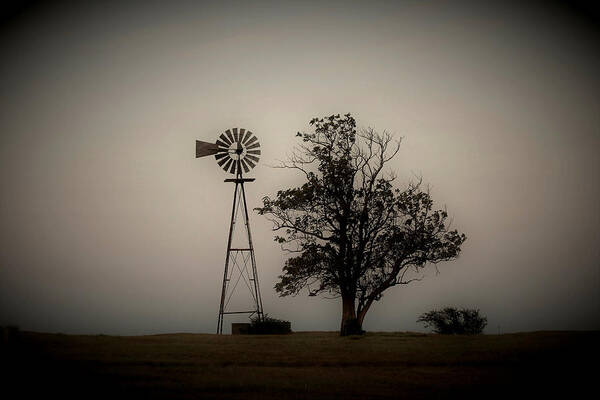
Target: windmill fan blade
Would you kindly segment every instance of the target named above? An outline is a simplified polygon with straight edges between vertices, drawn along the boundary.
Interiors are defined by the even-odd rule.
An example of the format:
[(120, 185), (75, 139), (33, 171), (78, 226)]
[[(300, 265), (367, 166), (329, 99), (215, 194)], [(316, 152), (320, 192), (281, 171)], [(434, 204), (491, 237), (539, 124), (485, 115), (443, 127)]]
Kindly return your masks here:
[(246, 144), (246, 141), (248, 141), (252, 135), (252, 132), (248, 131), (246, 131), (246, 136), (243, 141), (242, 139), (242, 144)]
[(220, 138), (223, 142), (224, 144), (225, 142), (225, 147), (227, 147), (232, 143), (223, 133), (222, 135), (221, 133)]
[(247, 164), (247, 161), (244, 159), (243, 158), (240, 162), (243, 167), (245, 173), (248, 173), (250, 169), (249, 168)]
[(226, 132), (225, 132), (228, 138), (229, 138), (229, 142), (230, 144), (234, 142), (234, 139), (230, 130), (226, 130)]
[(248, 164), (250, 168), (253, 168), (257, 165), (250, 160), (246, 158), (246, 159), (243, 160)]
[(225, 171), (229, 171), (228, 170), (230, 166), (233, 161), (231, 158), (228, 158), (226, 162), (222, 167)]
[(235, 174), (236, 171), (237, 161), (234, 161), (231, 166), (231, 168), (229, 172), (233, 174)]
[(217, 162), (220, 167), (223, 167), (223, 163), (224, 165), (228, 160), (232, 160), (230, 159), (232, 158), (226, 157), (224, 158), (223, 158)]
[(261, 151), (259, 150), (251, 150), (247, 151), (247, 155), (248, 154), (260, 155), (261, 153)]
[(216, 142), (217, 146), (222, 148), (226, 149), (230, 146), (229, 145), (222, 141), (218, 139)]
[(196, 140), (196, 158), (202, 157), (214, 154), (218, 152), (219, 150), (218, 146), (215, 144)]
[(246, 143), (244, 143), (248, 146), (255, 142), (256, 140), (257, 142), (257, 138), (258, 137), (254, 136)]
[(216, 154), (215, 155), (215, 159), (218, 160), (224, 157), (227, 157), (228, 155), (228, 153), (226, 152), (220, 152)]
[(252, 132), (251, 131), (247, 131), (245, 136), (242, 141), (242, 144), (245, 144), (248, 139), (252, 136)]
[(238, 141), (237, 143), (242, 143), (243, 138), (245, 135), (245, 130), (244, 128), (240, 128), (239, 130)]
[(247, 146), (247, 149), (251, 149), (258, 148), (260, 147), (260, 143), (257, 142), (251, 145)]
[(247, 153), (246, 157), (251, 160), (255, 162), (256, 164), (259, 160), (259, 158), (248, 154)]
[(239, 142), (238, 137), (238, 128), (233, 128), (233, 130), (234, 142), (237, 143)]

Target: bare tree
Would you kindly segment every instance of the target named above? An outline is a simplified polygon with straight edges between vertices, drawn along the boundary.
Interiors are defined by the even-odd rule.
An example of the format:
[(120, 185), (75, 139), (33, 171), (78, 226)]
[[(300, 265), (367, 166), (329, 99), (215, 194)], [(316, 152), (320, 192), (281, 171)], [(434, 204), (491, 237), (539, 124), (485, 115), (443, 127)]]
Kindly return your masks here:
[(433, 203), (428, 192), (421, 189), (421, 181), (409, 183), (403, 190), (392, 187), (396, 177), (393, 172), (384, 170), (385, 166), (399, 152), (400, 144), (387, 131), (380, 134), (370, 128), (357, 131), (355, 120), (350, 114), (311, 119), (310, 123), (315, 132), (296, 134), (303, 141), (280, 167), (300, 171), (307, 181), (299, 187), (278, 191), (274, 198), (263, 197), (263, 206), (257, 209), (259, 214), (267, 216), (274, 224), (275, 240), (293, 254), (286, 260), (280, 280), (274, 287), (281, 296), (297, 295), (305, 287), (311, 297), (324, 292), (342, 299), (341, 335), (361, 333), (364, 317), (374, 302), (381, 299), (386, 289), (420, 279), (418, 272), (427, 265), (455, 259), (466, 236), (448, 228), (446, 210), (432, 210)]

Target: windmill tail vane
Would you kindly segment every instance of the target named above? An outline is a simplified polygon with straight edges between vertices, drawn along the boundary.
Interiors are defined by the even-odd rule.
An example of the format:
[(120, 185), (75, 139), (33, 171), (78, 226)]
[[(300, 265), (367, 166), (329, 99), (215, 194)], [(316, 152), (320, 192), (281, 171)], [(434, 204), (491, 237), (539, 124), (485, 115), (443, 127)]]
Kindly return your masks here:
[[(226, 179), (225, 182), (235, 182), (235, 187), (229, 232), (217, 328), (217, 333), (222, 334), (225, 314), (248, 314), (262, 320), (264, 316), (252, 239), (245, 193), (244, 183), (254, 181), (254, 178), (242, 178), (242, 172), (247, 173), (257, 165), (261, 154), (260, 143), (251, 131), (240, 128), (227, 129), (214, 143), (196, 140), (196, 158), (214, 155), (218, 165), (225, 171), (235, 175), (236, 179)], [(232, 296), (241, 277), (250, 291), (250, 297), (252, 304), (251, 309), (237, 310), (230, 310), (228, 306)], [(241, 247), (232, 248), (232, 238), (239, 213), (243, 215), (243, 221), (247, 235), (245, 244)]]

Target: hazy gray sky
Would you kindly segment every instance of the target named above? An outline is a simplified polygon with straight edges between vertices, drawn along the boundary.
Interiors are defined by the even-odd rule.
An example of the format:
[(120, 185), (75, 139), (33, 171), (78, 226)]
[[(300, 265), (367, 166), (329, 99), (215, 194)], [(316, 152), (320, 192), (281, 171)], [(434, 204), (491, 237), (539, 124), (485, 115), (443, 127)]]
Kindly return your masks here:
[[(215, 332), (233, 187), (212, 158), (194, 160), (194, 139), (212, 141), (226, 128), (243, 127), (255, 132), (262, 144), (262, 158), (247, 189), (249, 206), (257, 207), (262, 197), (302, 181), (291, 171), (268, 168), (293, 148), (295, 131), (307, 129), (311, 117), (352, 112), (360, 125), (388, 131), (404, 138), (401, 151), (391, 165), (403, 181), (422, 175), (439, 207), (447, 206), (457, 228), (469, 236), (459, 260), (428, 269), (424, 281), (389, 290), (364, 320), (366, 330), (424, 330), (415, 321), (420, 313), (447, 305), (478, 307), (489, 317), (488, 333), (549, 329), (600, 329), (600, 126), (599, 41), (586, 18), (555, 6), (422, 1), (325, 3), (301, 2), (130, 3), (126, 5), (65, 5), (26, 9), (1, 30), (0, 97), (0, 183), (1, 187), (0, 324), (15, 324), (30, 330), (76, 333), (139, 334), (166, 332)], [(273, 289), (285, 257), (272, 238), (271, 223), (255, 214), (251, 218), (265, 312), (291, 321), (294, 330), (338, 330), (341, 306), (338, 301), (309, 297), (279, 298)]]

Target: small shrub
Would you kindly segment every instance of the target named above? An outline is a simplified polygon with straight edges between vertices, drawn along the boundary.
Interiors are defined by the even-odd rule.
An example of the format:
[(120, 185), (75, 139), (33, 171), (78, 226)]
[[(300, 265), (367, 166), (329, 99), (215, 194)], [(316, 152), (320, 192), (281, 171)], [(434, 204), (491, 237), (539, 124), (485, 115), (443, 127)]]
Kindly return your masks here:
[(468, 308), (457, 309), (453, 307), (447, 307), (441, 310), (435, 310), (422, 314), (417, 320), (417, 322), (423, 323), (426, 328), (432, 327), (434, 332), (440, 334), (481, 334), (487, 324), (487, 317), (479, 315), (479, 309), (466, 309)]
[(265, 316), (261, 320), (257, 317), (251, 319), (251, 323), (248, 332), (250, 334), (286, 334), (291, 333), (291, 322), (277, 319)]

